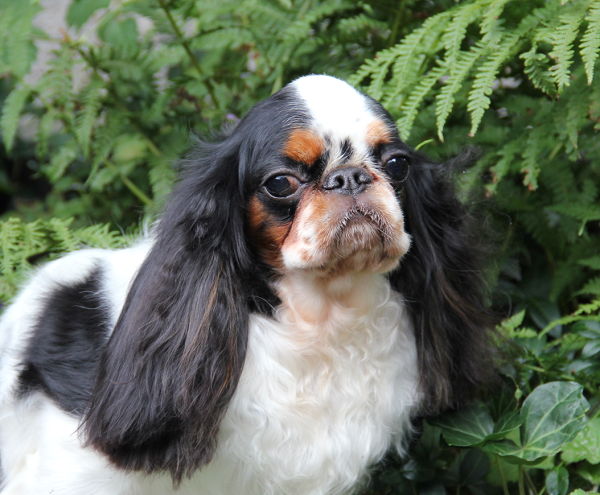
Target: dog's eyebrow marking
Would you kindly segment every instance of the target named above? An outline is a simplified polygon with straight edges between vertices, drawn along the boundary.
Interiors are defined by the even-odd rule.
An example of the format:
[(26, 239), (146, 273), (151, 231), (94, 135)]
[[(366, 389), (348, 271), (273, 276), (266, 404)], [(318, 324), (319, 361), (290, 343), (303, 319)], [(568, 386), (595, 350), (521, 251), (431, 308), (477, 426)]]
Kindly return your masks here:
[(284, 154), (295, 161), (304, 163), (309, 166), (313, 165), (322, 154), (325, 149), (323, 140), (315, 133), (308, 129), (297, 129), (292, 131), (284, 147)]
[(376, 149), (378, 145), (390, 143), (392, 140), (392, 133), (388, 126), (381, 120), (377, 119), (368, 124), (366, 129), (365, 138), (366, 144)]

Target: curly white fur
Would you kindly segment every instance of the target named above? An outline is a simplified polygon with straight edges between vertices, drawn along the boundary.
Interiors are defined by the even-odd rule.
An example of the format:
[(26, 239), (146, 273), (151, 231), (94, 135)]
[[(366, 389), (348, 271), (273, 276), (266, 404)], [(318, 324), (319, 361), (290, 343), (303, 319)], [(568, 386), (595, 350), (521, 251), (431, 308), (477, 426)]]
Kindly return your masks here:
[(300, 272), (291, 272), (279, 284), (279, 294), (283, 302), (274, 319), (256, 315), (251, 318), (248, 351), (241, 380), (220, 428), (217, 456), (211, 463), (175, 490), (168, 475), (147, 475), (116, 470), (97, 452), (82, 447), (78, 432), (78, 419), (63, 412), (47, 396), (38, 393), (19, 401), (15, 395), (19, 359), (42, 303), (39, 296), (58, 284), (75, 284), (100, 265), (103, 273), (103, 294), (111, 296), (112, 314), (116, 319), (129, 283), (148, 250), (148, 243), (118, 251), (83, 250), (46, 265), (32, 280), (14, 304), (5, 313), (0, 324), (1, 359), (0, 364), (0, 457), (5, 481), (1, 495), (105, 495), (200, 494), (295, 495), (348, 493), (367, 473), (367, 469), (393, 445), (402, 450), (403, 435), (410, 431), (409, 421), (417, 401), (417, 359), (414, 337), (399, 294), (391, 290), (384, 276), (373, 274), (354, 275), (327, 284)]

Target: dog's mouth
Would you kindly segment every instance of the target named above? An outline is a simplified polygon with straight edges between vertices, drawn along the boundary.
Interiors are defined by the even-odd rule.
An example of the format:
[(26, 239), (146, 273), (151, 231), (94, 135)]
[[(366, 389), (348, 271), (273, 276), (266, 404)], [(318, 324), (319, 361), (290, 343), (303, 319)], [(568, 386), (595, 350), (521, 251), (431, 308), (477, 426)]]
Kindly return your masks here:
[(406, 235), (402, 225), (394, 224), (387, 218), (385, 213), (365, 203), (355, 202), (341, 217), (337, 225), (333, 226), (324, 243), (323, 248), (327, 254), (320, 268), (328, 273), (340, 271), (367, 271), (385, 272), (394, 268), (407, 249)]
[(373, 248), (377, 244), (385, 244), (386, 240), (390, 238), (391, 228), (379, 212), (360, 204), (355, 204), (352, 208), (347, 211), (340, 221), (337, 227), (332, 230), (331, 235), (331, 243), (337, 248), (364, 249)]
[(285, 268), (310, 270), (329, 276), (336, 273), (368, 271), (382, 273), (389, 271), (397, 266), (399, 260), (408, 250), (410, 239), (404, 230), (403, 216), (393, 192), (382, 186), (376, 187), (372, 186), (368, 192), (354, 196), (325, 193), (314, 191), (306, 195), (297, 213), (288, 235), (282, 246), (282, 260)]

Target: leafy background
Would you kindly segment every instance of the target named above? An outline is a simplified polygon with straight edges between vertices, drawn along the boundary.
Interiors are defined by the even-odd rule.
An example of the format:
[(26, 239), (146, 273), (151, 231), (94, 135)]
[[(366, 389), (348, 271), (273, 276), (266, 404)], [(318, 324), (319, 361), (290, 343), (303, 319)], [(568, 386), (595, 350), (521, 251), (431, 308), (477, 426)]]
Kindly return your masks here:
[(482, 231), (493, 232), (487, 273), (490, 283), (489, 303), (502, 321), (498, 328), (500, 384), (465, 409), (425, 420), (408, 459), (388, 458), (377, 467), (364, 494), (581, 494), (597, 492), (600, 481), (600, 215), (598, 188), (600, 184), (600, 80), (597, 61), (600, 44), (600, 0), (473, 0), (371, 0), (356, 2), (329, 0), (70, 0), (65, 29), (41, 77), (31, 76), (39, 47), (50, 40), (34, 21), (42, 6), (35, 0), (0, 0), (0, 216), (0, 300), (6, 304), (33, 265), (83, 245), (120, 247), (155, 217), (175, 178), (174, 162), (187, 147), (191, 130), (204, 134), (236, 122), (250, 107), (301, 74), (326, 73), (341, 77), (385, 104), (407, 142), (440, 161), (471, 145), (481, 150), (478, 164), (457, 177), (463, 199), (481, 216)]

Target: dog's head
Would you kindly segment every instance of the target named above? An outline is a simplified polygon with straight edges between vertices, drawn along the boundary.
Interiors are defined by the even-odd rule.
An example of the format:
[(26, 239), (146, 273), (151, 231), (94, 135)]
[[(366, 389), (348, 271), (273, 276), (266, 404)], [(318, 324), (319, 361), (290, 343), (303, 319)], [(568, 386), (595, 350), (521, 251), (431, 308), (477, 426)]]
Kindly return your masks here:
[(341, 81), (327, 76), (308, 76), (293, 82), (277, 97), (283, 106), (273, 113), (269, 105), (258, 106), (240, 126), (251, 133), (265, 122), (276, 123), (277, 128), (271, 131), (268, 149), (261, 143), (257, 146), (268, 153), (255, 166), (248, 199), (248, 229), (262, 259), (279, 274), (290, 270), (308, 270), (318, 275), (330, 277), (350, 271), (388, 272), (397, 266), (400, 259), (408, 250), (410, 238), (405, 231), (400, 196), (403, 185), (408, 176), (412, 158), (410, 149), (401, 141), (390, 117), (378, 103), (366, 97)]
[(156, 230), (153, 248), (136, 276), (115, 330), (102, 356), (84, 426), (89, 444), (106, 453), (117, 466), (148, 471), (170, 470), (176, 480), (210, 461), (215, 451), (218, 427), (236, 387), (244, 364), (250, 311), (270, 315), (280, 302), (273, 287), (289, 272), (300, 272), (329, 279), (363, 271), (386, 274), (393, 288), (404, 296), (417, 341), (424, 414), (460, 405), (485, 378), (486, 361), (485, 312), (481, 303), (481, 283), (465, 221), (467, 214), (455, 197), (445, 168), (430, 163), (400, 140), (393, 121), (380, 104), (341, 81), (327, 76), (308, 76), (295, 81), (265, 101), (256, 105), (233, 130), (210, 144), (204, 142), (185, 164), (185, 169)]

